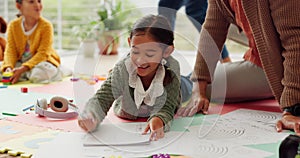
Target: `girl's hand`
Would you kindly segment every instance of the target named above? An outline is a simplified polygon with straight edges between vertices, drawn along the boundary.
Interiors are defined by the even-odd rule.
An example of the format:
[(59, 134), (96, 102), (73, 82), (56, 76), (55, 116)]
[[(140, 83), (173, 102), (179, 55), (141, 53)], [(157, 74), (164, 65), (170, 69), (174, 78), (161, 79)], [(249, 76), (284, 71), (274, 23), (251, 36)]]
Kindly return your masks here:
[(26, 66), (20, 66), (22, 67), (14, 68), (13, 71), (13, 75), (10, 79), (12, 84), (13, 84), (17, 83), (22, 74), (23, 73), (29, 70), (30, 69)]
[(159, 139), (164, 137), (164, 129), (163, 131), (164, 124), (162, 120), (158, 117), (153, 117), (149, 122), (147, 125), (147, 126), (144, 131), (143, 134), (145, 134), (150, 130), (151, 130), (150, 139), (150, 140), (154, 140), (155, 141)]
[(78, 124), (81, 128), (87, 132), (89, 132), (94, 131), (99, 123), (99, 121), (98, 121), (90, 114), (88, 115), (82, 115), (78, 117)]
[(280, 132), (284, 129), (289, 129), (294, 130), (294, 132), (298, 135), (300, 135), (300, 117), (294, 116), (288, 112), (284, 112), (282, 117), (276, 124), (276, 128), (278, 132)]

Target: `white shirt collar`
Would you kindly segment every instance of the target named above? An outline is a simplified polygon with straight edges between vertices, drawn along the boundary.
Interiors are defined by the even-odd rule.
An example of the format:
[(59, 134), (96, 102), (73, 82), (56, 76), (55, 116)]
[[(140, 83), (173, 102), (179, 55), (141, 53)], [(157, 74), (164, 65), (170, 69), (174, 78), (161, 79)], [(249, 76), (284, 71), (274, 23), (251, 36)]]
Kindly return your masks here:
[(24, 24), (25, 19), (23, 16), (22, 19), (21, 27), (25, 35), (28, 36), (32, 34), (36, 28), (38, 24), (37, 22), (34, 27), (30, 30), (29, 31), (25, 31)]
[(130, 58), (129, 58), (125, 60), (125, 65), (127, 70), (129, 74), (129, 86), (133, 88), (134, 88), (134, 95), (135, 103), (137, 107), (138, 110), (143, 102), (147, 105), (149, 106), (153, 106), (156, 100), (156, 98), (162, 95), (164, 91), (163, 82), (165, 75), (165, 69), (163, 65), (159, 65), (159, 68), (158, 68), (154, 78), (153, 79), (149, 88), (145, 91), (141, 80), (136, 71), (136, 66), (132, 63)]

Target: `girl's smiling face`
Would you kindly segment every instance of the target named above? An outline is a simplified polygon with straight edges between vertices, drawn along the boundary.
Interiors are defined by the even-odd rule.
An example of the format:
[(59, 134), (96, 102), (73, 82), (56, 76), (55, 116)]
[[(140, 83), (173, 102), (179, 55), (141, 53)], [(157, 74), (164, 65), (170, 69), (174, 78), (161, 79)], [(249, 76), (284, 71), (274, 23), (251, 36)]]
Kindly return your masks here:
[(164, 56), (164, 51), (161, 45), (161, 43), (157, 42), (151, 38), (148, 34), (144, 34), (143, 33), (139, 34), (133, 35), (131, 39), (128, 39), (129, 44), (131, 48), (130, 55), (132, 61), (135, 66), (136, 66), (137, 70), (137, 74), (141, 77), (147, 77), (153, 78), (159, 65), (161, 61)]

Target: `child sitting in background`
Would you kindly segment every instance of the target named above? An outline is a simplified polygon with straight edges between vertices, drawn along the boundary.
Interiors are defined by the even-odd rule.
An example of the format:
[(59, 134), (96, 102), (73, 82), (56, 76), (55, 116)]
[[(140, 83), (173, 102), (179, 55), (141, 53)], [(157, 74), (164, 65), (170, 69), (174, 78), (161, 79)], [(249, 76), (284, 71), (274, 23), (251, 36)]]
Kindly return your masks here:
[[(2, 61), (4, 57), (4, 52), (6, 44), (6, 40), (2, 37), (0, 35), (0, 61)], [(7, 26), (6, 22), (1, 16), (0, 18), (0, 33), (4, 33), (3, 34), (6, 32)]]
[(8, 26), (7, 37), (7, 44), (4, 55), (4, 60), (1, 69), (2, 72), (8, 72), (12, 71), (14, 73), (10, 79), (12, 84), (19, 82), (17, 81), (29, 80), (34, 83), (48, 83), (52, 81), (57, 81), (61, 80), (64, 74), (62, 73), (58, 67), (60, 66), (60, 58), (52, 46), (53, 44), (53, 29), (52, 24), (41, 16), (41, 14), (43, 7), (41, 0), (16, 0), (16, 6), (19, 11), (20, 15), (18, 18), (10, 22)]
[(178, 61), (174, 59), (171, 55), (174, 49), (173, 41), (174, 37), (171, 27), (166, 18), (160, 16), (148, 15), (137, 21), (131, 31), (128, 41), (130, 47), (130, 51), (129, 55), (117, 63), (110, 73), (108, 78), (93, 97), (89, 99), (81, 116), (78, 121), (80, 127), (89, 132), (96, 129), (114, 103), (113, 110), (118, 117), (133, 120), (141, 117), (148, 118), (148, 124), (144, 131), (144, 134), (151, 130), (150, 139), (155, 140), (164, 137), (164, 132), (169, 130), (176, 108), (180, 106), (181, 101), (180, 82), (180, 69)]

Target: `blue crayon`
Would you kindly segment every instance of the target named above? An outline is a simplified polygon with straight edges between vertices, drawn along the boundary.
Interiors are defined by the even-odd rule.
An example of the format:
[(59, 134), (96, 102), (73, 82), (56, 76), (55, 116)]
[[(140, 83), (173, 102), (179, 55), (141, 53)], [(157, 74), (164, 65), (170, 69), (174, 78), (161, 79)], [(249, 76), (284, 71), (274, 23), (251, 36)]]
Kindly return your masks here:
[(31, 106), (24, 108), (23, 111), (26, 111), (34, 107), (34, 105), (31, 105)]
[(0, 88), (7, 88), (9, 86), (5, 85), (0, 85)]

